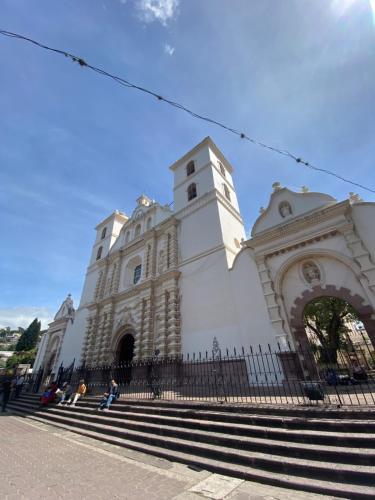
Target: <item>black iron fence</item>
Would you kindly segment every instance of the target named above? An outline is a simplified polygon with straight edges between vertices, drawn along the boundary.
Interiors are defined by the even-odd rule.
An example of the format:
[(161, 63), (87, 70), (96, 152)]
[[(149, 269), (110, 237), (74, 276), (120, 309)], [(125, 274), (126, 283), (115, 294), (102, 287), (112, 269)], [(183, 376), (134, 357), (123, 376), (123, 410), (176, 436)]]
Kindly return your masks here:
[[(58, 373), (49, 376), (47, 383), (55, 379), (60, 385), (67, 380), (74, 388), (82, 378), (88, 386), (88, 395), (99, 395), (105, 392), (111, 379), (115, 379), (119, 386), (122, 398), (143, 399), (186, 400), (218, 402), (280, 404), (303, 404), (314, 401), (337, 405), (375, 405), (375, 354), (371, 348), (362, 353), (353, 346), (346, 344), (331, 361), (321, 362), (321, 349), (286, 346), (261, 347), (229, 351), (217, 350), (190, 356), (173, 358), (157, 356), (147, 359), (119, 365), (103, 366), (60, 367)], [(37, 391), (45, 385), (46, 380), (42, 381), (40, 371), (29, 382), (30, 390)]]

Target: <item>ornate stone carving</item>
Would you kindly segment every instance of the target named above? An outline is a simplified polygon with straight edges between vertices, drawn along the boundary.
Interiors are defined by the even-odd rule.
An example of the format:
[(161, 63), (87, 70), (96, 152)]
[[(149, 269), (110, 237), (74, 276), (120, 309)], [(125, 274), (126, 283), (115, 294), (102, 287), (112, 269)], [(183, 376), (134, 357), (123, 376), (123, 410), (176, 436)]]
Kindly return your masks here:
[(321, 273), (318, 266), (312, 261), (306, 261), (302, 263), (302, 274), (306, 282), (310, 284), (319, 284), (321, 281)]
[(285, 218), (293, 214), (292, 209), (290, 204), (288, 201), (284, 201), (280, 203), (279, 208), (279, 212), (282, 218)]

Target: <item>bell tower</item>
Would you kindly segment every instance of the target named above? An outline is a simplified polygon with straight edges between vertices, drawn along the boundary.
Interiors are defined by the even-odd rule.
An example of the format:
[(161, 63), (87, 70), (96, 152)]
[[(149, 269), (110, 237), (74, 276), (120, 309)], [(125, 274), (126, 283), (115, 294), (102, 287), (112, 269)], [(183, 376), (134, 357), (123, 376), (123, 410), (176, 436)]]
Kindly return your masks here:
[(205, 139), (170, 167), (174, 174), (174, 209), (176, 218), (180, 219), (180, 244), (182, 261), (197, 258), (201, 255), (221, 249), (225, 251), (228, 267), (233, 262), (235, 255), (239, 252), (241, 240), (245, 237), (244, 225), (239, 210), (237, 197), (232, 178), (233, 168), (209, 136)]

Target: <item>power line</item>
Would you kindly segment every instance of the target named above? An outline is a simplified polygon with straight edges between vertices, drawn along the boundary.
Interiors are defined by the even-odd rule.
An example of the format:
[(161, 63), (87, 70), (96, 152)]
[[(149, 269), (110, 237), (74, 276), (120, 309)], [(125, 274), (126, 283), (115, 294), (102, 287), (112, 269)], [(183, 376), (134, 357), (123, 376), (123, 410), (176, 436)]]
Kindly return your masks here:
[(82, 67), (86, 67), (103, 76), (110, 78), (120, 85), (142, 92), (168, 104), (173, 107), (185, 112), (195, 118), (217, 126), (229, 132), (238, 136), (242, 139), (246, 140), (253, 144), (283, 156), (285, 156), (293, 160), (298, 164), (302, 165), (315, 171), (324, 173), (332, 176), (340, 180), (375, 194), (375, 189), (370, 188), (342, 176), (330, 170), (318, 167), (286, 150), (277, 148), (250, 137), (245, 133), (224, 124), (207, 116), (204, 116), (193, 111), (181, 104), (164, 97), (157, 93), (144, 87), (135, 84), (121, 77), (112, 74), (100, 68), (87, 63), (84, 59), (80, 57), (60, 49), (50, 47), (37, 41), (16, 33), (4, 30), (0, 30), (1, 35), (26, 41), (46, 50), (62, 55), (69, 58), (74, 62), (78, 63)]

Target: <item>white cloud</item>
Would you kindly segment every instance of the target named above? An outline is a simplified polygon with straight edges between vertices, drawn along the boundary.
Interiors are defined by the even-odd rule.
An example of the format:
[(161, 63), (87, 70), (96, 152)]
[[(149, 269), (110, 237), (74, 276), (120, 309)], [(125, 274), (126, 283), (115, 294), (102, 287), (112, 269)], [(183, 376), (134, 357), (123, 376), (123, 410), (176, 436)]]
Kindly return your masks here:
[(42, 329), (47, 328), (49, 323), (53, 320), (54, 314), (51, 310), (45, 307), (36, 307), (28, 306), (24, 307), (20, 306), (19, 307), (7, 308), (0, 308), (0, 328), (10, 327), (11, 329), (15, 329), (19, 327), (25, 328), (36, 318), (41, 321)]
[(169, 20), (173, 19), (176, 15), (178, 6), (179, 4), (179, 0), (137, 0), (137, 8), (139, 16), (142, 21), (150, 23), (156, 21), (158, 21), (165, 26)]
[(165, 53), (171, 56), (174, 54), (175, 50), (176, 49), (168, 44), (165, 44), (164, 49)]

